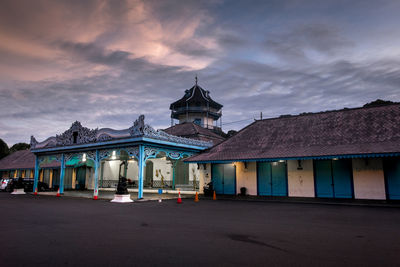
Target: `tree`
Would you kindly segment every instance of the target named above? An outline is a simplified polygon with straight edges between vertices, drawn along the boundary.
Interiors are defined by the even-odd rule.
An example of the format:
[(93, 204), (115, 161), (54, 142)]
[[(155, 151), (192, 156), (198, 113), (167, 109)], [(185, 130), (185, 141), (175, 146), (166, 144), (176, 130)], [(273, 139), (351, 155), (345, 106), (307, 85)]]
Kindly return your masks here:
[(1, 138), (0, 140), (0, 159), (6, 156), (10, 153), (8, 146)]
[(389, 101), (378, 99), (374, 101), (366, 104), (362, 107), (376, 107), (389, 105), (397, 103), (395, 102)]
[(25, 150), (30, 148), (30, 145), (26, 143), (17, 143), (13, 145), (10, 149), (10, 153), (13, 153), (20, 150)]

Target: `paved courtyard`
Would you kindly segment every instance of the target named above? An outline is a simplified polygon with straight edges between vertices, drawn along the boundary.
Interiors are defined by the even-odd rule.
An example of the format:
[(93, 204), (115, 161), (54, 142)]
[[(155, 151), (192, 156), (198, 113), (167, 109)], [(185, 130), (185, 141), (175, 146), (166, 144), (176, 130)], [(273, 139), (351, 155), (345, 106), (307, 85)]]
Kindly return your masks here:
[(0, 193), (0, 227), (1, 231), (0, 246), (0, 266), (20, 266), (24, 265), (37, 266), (163, 266), (167, 265), (184, 266), (333, 266), (400, 266), (400, 209), (387, 207), (369, 207), (289, 203), (267, 203), (220, 200), (201, 200), (198, 204), (186, 198), (181, 205), (176, 204), (175, 200), (136, 202), (129, 204), (116, 204), (109, 201), (67, 197), (22, 195), (17, 196), (6, 193)]

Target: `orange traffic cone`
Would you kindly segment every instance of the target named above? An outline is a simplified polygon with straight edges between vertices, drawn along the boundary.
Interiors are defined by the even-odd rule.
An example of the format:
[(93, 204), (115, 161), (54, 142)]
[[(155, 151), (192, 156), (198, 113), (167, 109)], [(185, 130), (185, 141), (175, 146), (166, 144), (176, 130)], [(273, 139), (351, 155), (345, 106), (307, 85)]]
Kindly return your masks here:
[(58, 197), (62, 196), (60, 194), (60, 189), (58, 189), (57, 194), (56, 196)]
[(196, 192), (195, 199), (194, 200), (195, 202), (199, 202), (198, 192)]
[(180, 196), (180, 192), (179, 190), (178, 196), (177, 203), (180, 204), (182, 203), (181, 194)]
[(36, 186), (34, 193), (34, 195), (38, 195), (38, 190)]
[(93, 200), (97, 200), (98, 198), (98, 192), (96, 188), (94, 195)]
[(214, 189), (213, 194), (213, 200), (214, 200), (218, 199), (216, 197), (216, 193)]

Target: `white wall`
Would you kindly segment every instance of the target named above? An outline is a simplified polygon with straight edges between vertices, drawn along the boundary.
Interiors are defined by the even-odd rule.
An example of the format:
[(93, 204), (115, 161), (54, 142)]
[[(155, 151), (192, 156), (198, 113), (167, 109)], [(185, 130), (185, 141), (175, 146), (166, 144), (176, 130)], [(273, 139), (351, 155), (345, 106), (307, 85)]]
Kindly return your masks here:
[(199, 192), (202, 193), (203, 193), (203, 186), (211, 182), (211, 164), (209, 163), (205, 164), (200, 164), (199, 175)]
[(288, 195), (294, 197), (315, 197), (314, 183), (313, 166), (313, 160), (301, 160), (301, 165), (303, 169), (298, 171), (298, 160), (287, 160), (288, 176)]
[(354, 192), (356, 199), (386, 199), (385, 190), (385, 185), (383, 167), (381, 158), (370, 158), (368, 159), (352, 159), (353, 168), (353, 172)]
[[(133, 160), (128, 160), (127, 177), (127, 179), (136, 180), (137, 182), (138, 178), (138, 165), (137, 161)], [(118, 167), (119, 169), (119, 164)], [(117, 171), (119, 171), (118, 169)]]
[(111, 161), (104, 161), (103, 178), (103, 180), (118, 180), (119, 178), (119, 167), (120, 161), (118, 160), (113, 160)]
[[(165, 158), (154, 158), (156, 159), (147, 160), (153, 162), (153, 180), (156, 180), (161, 181), (161, 174), (164, 178), (164, 181), (172, 181), (172, 163), (168, 160)], [(158, 173), (158, 177), (157, 175)]]
[(236, 167), (236, 181), (237, 187), (236, 192), (239, 193), (241, 187), (246, 187), (247, 189), (247, 194), (252, 195), (257, 195), (257, 167), (256, 162), (248, 162), (247, 164), (247, 168), (245, 168), (245, 163), (243, 162), (237, 162), (235, 163)]
[(193, 163), (188, 164), (189, 166), (189, 181), (195, 181), (193, 180), (199, 181), (200, 177), (200, 171), (197, 167), (197, 164)]

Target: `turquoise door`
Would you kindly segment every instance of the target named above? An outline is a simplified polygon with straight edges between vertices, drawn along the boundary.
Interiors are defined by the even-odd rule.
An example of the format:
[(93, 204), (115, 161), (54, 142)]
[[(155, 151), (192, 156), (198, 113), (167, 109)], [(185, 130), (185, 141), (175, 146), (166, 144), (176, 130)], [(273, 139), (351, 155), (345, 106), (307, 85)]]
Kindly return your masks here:
[(212, 179), (213, 187), (216, 193), (219, 194), (223, 194), (224, 190), (223, 185), (223, 165), (221, 164), (212, 164)]
[(283, 162), (276, 162), (271, 164), (271, 168), (272, 174), (271, 178), (272, 182), (272, 196), (287, 196), (287, 181), (286, 168), (286, 164)]
[(217, 194), (236, 194), (236, 173), (235, 166), (232, 164), (212, 164), (212, 179), (214, 190), (215, 190)]
[(352, 198), (353, 187), (352, 184), (352, 171), (351, 160), (344, 159), (342, 160), (333, 160), (332, 163), (333, 181), (334, 181), (333, 185), (335, 198)]
[(334, 198), (352, 198), (353, 194), (352, 179), (352, 171), (351, 160), (343, 159), (339, 160), (314, 160), (314, 167), (315, 189), (317, 197)]
[(223, 181), (224, 189), (224, 194), (227, 194), (232, 195), (236, 194), (236, 173), (235, 166), (232, 164), (224, 164), (224, 177)]
[(286, 164), (283, 162), (272, 162), (274, 163), (266, 162), (258, 162), (257, 165), (257, 177), (258, 195), (265, 196), (287, 196), (287, 179)]
[(394, 158), (390, 159), (385, 159), (384, 164), (384, 171), (386, 183), (386, 189), (387, 193), (386, 194), (388, 199), (396, 200), (400, 200), (400, 158)]
[(271, 176), (271, 164), (267, 162), (261, 162), (257, 163), (257, 171), (258, 195), (263, 196), (270, 196), (272, 195)]
[(315, 183), (316, 195), (317, 197), (321, 197), (334, 198), (333, 187), (332, 167), (331, 160), (316, 160), (318, 161), (314, 161), (314, 167)]

